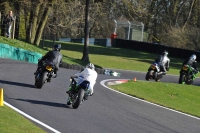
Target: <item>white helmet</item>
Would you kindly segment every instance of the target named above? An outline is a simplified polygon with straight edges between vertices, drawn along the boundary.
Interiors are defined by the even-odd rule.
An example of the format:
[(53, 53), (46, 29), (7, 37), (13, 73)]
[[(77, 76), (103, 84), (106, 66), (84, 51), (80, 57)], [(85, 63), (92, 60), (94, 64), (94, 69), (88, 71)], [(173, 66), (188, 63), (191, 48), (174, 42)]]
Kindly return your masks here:
[(90, 63), (86, 65), (86, 68), (89, 68), (93, 70), (95, 69), (95, 66), (91, 63)]
[(196, 55), (194, 53), (193, 56), (192, 54), (190, 58), (195, 61), (196, 59)]

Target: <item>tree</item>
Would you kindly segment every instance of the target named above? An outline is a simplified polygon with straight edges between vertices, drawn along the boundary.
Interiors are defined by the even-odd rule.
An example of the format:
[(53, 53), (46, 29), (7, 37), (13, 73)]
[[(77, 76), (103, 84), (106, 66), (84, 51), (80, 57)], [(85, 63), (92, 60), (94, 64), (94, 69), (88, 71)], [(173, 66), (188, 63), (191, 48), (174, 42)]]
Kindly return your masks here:
[(85, 31), (84, 29), (85, 33), (84, 31), (85, 35), (84, 40), (84, 45), (83, 56), (81, 60), (85, 62), (90, 62), (89, 59), (89, 47), (88, 49), (89, 41), (88, 43), (89, 39), (89, 27), (88, 29), (89, 25), (89, 21), (88, 23), (89, 19), (89, 4), (90, 0), (86, 0), (85, 16)]
[(52, 9), (52, 6), (55, 2), (55, 0), (47, 0), (49, 1), (43, 0), (32, 0), (30, 1), (24, 2), (25, 5), (28, 5), (26, 6), (24, 6), (25, 21), (26, 33), (26, 41), (32, 44), (34, 44), (38, 46), (40, 42), (42, 33), (48, 18), (50, 10)]
[[(169, 46), (171, 45), (176, 46), (176, 41), (170, 42), (170, 37), (172, 40), (180, 40), (178, 39), (173, 39), (174, 36), (185, 37), (187, 36), (187, 43), (184, 43), (184, 46), (188, 44), (193, 45), (189, 42), (191, 42), (196, 45), (190, 48), (198, 47), (198, 32), (200, 28), (200, 0), (116, 0), (90, 0), (90, 6), (88, 6), (88, 18), (86, 16), (87, 14), (83, 13), (84, 9), (86, 11), (85, 1), (81, 0), (9, 0), (0, 0), (0, 7), (2, 15), (10, 9), (14, 9), (14, 14), (19, 12), (20, 24), (20, 34), (22, 34), (23, 27), (26, 27), (26, 33), (23, 31), (26, 36), (27, 41), (34, 44), (39, 45), (42, 33), (45, 27), (45, 31), (44, 35), (48, 38), (45, 39), (51, 39), (50, 33), (56, 35), (57, 39), (61, 37), (74, 38), (82, 38), (84, 32), (88, 37), (101, 38), (108, 38), (115, 28), (115, 24), (113, 20), (126, 20), (140, 22), (144, 23), (144, 29), (150, 35), (159, 40), (164, 44)], [(82, 60), (89, 62), (89, 50), (87, 42), (88, 41), (85, 37), (85, 41)], [(180, 33), (180, 35), (176, 34), (172, 35), (170, 31), (172, 28), (174, 32)], [(191, 29), (193, 29), (193, 38), (192, 33), (187, 35), (187, 32), (191, 32)], [(123, 30), (122, 32), (119, 28), (118, 32), (124, 35)], [(85, 23), (86, 19), (90, 19), (89, 20), (88, 23)], [(88, 24), (88, 32), (86, 26), (83, 24)], [(151, 38), (149, 38), (148, 42), (152, 42)], [(182, 44), (181, 41), (177, 44)]]

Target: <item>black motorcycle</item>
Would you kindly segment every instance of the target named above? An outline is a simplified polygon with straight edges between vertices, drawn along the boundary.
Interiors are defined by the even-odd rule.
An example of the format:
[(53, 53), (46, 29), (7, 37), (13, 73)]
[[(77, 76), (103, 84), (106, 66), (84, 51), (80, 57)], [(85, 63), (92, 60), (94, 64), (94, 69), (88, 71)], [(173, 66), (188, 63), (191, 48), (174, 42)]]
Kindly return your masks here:
[(196, 75), (199, 73), (194, 74), (192, 69), (191, 66), (187, 65), (184, 65), (181, 70), (180, 72), (179, 83), (180, 84), (188, 84), (188, 85), (192, 84), (194, 80), (196, 77)]
[(145, 79), (148, 81), (152, 79), (156, 79), (155, 80), (157, 83), (163, 76), (164, 75), (160, 74), (161, 73), (160, 69), (160, 65), (158, 63), (154, 62), (155, 63), (152, 63), (148, 70), (147, 74), (146, 75)]
[(72, 78), (70, 79), (71, 83), (70, 85), (71, 89), (71, 93), (67, 93), (69, 94), (68, 102), (70, 102), (70, 103), (74, 109), (77, 109), (79, 106), (83, 101), (87, 100), (88, 96), (89, 96), (88, 93), (88, 88), (90, 84), (90, 82), (85, 80), (81, 80), (84, 78), (82, 77), (78, 77), (78, 81), (79, 79), (78, 84), (74, 78)]
[(43, 85), (47, 82), (50, 82), (52, 77), (54, 74), (55, 65), (54, 62), (46, 60), (42, 62), (43, 65), (39, 69), (35, 75), (35, 86), (36, 88), (40, 88), (41, 89)]

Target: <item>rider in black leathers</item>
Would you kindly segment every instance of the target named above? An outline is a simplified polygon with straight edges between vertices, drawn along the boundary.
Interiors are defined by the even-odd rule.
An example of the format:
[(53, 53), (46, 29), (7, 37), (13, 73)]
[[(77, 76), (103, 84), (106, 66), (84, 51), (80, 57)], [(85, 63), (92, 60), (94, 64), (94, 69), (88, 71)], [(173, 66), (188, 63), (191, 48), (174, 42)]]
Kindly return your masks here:
[[(192, 70), (194, 75), (198, 73), (198, 71), (196, 59), (196, 55), (194, 54), (192, 55), (183, 62), (182, 67), (185, 65), (187, 65), (191, 66)], [(192, 76), (192, 78), (193, 78), (193, 77)]]
[(166, 71), (169, 71), (169, 67), (170, 59), (167, 57), (168, 53), (165, 49), (164, 53), (163, 51), (161, 56), (160, 54), (155, 60), (155, 62), (159, 64), (160, 65), (160, 69), (162, 71), (158, 74), (166, 75)]
[(59, 69), (59, 67), (62, 63), (62, 54), (60, 52), (61, 48), (61, 44), (55, 44), (52, 51), (47, 52), (46, 55), (43, 56), (38, 63), (38, 67), (35, 73), (34, 74), (36, 75), (40, 67), (42, 67), (43, 63), (41, 62), (45, 60), (53, 61), (55, 64), (54, 74), (53, 76), (54, 78), (57, 77), (57, 72)]

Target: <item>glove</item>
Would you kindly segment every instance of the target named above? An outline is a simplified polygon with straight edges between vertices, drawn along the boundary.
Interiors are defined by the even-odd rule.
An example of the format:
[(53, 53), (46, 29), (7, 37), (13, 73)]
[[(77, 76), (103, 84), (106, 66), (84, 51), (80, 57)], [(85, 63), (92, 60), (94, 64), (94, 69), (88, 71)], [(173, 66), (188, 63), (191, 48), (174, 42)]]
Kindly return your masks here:
[(78, 76), (71, 76), (71, 79), (76, 78), (78, 78)]
[(169, 71), (169, 67), (165, 69), (167, 70), (168, 71)]

